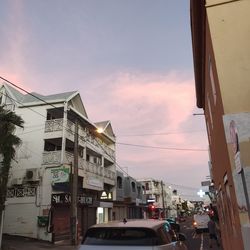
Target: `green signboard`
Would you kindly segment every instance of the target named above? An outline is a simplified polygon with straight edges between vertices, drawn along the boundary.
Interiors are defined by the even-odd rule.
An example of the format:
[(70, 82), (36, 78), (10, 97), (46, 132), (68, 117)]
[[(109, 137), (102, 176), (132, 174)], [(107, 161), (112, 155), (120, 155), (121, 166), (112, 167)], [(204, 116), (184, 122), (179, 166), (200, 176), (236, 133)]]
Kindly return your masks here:
[(53, 183), (60, 183), (69, 182), (70, 168), (68, 167), (63, 166), (61, 167), (51, 169), (52, 184)]

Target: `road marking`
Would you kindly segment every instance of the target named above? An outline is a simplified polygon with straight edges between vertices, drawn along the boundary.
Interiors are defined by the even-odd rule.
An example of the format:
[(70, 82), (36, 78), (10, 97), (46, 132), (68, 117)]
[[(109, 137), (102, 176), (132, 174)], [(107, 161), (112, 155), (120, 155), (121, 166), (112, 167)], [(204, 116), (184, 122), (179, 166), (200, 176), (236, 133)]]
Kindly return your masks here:
[(200, 250), (203, 250), (203, 232), (201, 235), (201, 241)]

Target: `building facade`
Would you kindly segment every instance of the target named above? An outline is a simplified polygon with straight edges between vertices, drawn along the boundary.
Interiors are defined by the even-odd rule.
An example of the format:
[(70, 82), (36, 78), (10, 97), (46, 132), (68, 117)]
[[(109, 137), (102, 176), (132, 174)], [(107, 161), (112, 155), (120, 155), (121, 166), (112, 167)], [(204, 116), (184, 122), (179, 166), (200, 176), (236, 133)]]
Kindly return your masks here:
[(249, 13), (250, 5), (250, 1), (245, 0), (235, 1), (215, 0), (199, 1), (191, 0), (191, 24), (195, 79), (197, 103), (198, 107), (203, 109), (205, 117), (207, 129), (211, 159), (210, 165), (211, 177), (214, 184), (222, 238), (224, 249), (250, 249), (250, 207), (249, 203), (250, 185), (250, 105), (250, 83), (249, 85), (250, 63), (249, 43), (250, 37), (249, 27), (250, 19)]
[[(70, 238), (70, 228), (72, 183), (72, 174), (76, 168), (78, 173), (77, 197), (77, 214), (78, 236), (82, 236), (90, 225), (111, 220), (116, 181), (115, 148), (115, 137), (110, 121), (94, 123), (89, 120), (78, 91), (45, 96), (36, 93), (28, 94), (23, 94), (9, 85), (3, 84), (0, 88), (0, 104), (21, 116), (24, 121), (24, 129), (17, 129), (16, 134), (22, 139), (22, 144), (17, 150), (17, 155), (11, 166), (8, 189), (3, 233), (25, 236), (54, 242)], [(97, 132), (98, 128), (102, 133)]]
[(138, 180), (145, 188), (146, 200), (147, 204), (146, 217), (149, 218), (153, 217), (158, 218), (162, 217), (165, 218), (171, 216), (175, 214), (174, 211), (176, 211), (176, 208), (177, 207), (173, 206), (172, 199), (172, 192), (171, 188), (162, 181), (151, 178), (147, 178), (143, 179), (138, 179)]
[(137, 181), (133, 178), (127, 175), (122, 172), (117, 170), (117, 180), (116, 184), (115, 193), (116, 200), (113, 201), (113, 206), (112, 213), (113, 211), (112, 220), (123, 220), (124, 218), (129, 219), (141, 219), (145, 217), (146, 202), (145, 187), (141, 183)]

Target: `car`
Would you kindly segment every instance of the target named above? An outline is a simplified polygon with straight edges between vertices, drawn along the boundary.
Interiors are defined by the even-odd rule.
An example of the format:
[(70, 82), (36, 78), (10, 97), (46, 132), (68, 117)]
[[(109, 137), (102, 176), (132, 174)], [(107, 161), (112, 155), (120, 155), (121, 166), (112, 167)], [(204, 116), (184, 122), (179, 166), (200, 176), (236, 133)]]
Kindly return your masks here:
[(203, 213), (199, 213), (201, 214), (195, 214), (194, 217), (193, 225), (195, 229), (196, 233), (205, 232), (209, 231), (208, 230), (208, 223), (210, 219), (208, 215), (209, 214)]
[(167, 221), (163, 220), (143, 219), (139, 219), (135, 220), (131, 220), (115, 221), (99, 224), (94, 225), (89, 228), (86, 233), (79, 250), (109, 250), (116, 250), (120, 249), (125, 250), (129, 249), (158, 250), (187, 250), (187, 247), (184, 242), (186, 239), (185, 235), (179, 234), (177, 241), (174, 237), (177, 235), (173, 235), (170, 225)]

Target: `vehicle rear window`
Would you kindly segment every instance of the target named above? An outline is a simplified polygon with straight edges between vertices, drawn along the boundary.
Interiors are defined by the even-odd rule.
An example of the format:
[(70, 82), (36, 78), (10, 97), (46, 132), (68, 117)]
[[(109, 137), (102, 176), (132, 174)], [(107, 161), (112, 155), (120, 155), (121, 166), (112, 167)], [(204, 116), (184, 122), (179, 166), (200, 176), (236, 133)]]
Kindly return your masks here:
[(145, 228), (92, 228), (87, 231), (87, 232), (83, 241), (83, 244), (88, 245), (122, 245), (145, 246), (150, 246), (157, 245), (159, 244), (159, 240), (156, 234), (153, 230)]

